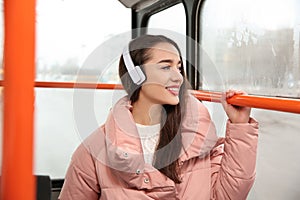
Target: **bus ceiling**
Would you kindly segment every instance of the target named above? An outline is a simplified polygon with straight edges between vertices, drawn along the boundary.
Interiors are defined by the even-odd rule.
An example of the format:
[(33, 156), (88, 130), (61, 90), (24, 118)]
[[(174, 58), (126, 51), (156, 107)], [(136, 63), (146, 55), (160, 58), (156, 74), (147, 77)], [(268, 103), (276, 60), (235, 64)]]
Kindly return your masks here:
[(140, 10), (152, 5), (157, 2), (162, 1), (160, 0), (119, 0), (125, 7), (130, 8), (136, 10)]
[(151, 10), (155, 10), (157, 11), (162, 10), (177, 4), (181, 2), (181, 0), (119, 0), (125, 7), (130, 8), (136, 12), (140, 12), (142, 10), (147, 10), (147, 11)]

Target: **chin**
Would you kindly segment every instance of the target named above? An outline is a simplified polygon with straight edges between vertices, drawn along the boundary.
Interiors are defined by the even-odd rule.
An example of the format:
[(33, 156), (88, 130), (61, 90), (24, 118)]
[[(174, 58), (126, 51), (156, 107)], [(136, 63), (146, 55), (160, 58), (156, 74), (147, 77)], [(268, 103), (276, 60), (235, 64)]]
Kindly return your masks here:
[(179, 104), (179, 100), (177, 97), (176, 99), (167, 101), (163, 104), (170, 105), (178, 105)]

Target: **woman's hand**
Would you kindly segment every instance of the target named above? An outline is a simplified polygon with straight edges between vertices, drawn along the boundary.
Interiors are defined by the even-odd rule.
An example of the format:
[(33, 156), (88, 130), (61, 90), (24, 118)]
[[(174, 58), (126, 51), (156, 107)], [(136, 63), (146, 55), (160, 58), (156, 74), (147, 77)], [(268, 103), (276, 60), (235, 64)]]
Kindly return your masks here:
[(233, 90), (227, 90), (226, 92), (222, 94), (222, 99), (221, 101), (224, 109), (229, 119), (232, 123), (248, 123), (249, 121), (251, 109), (250, 107), (243, 107), (232, 105), (227, 103), (227, 100), (235, 95), (244, 95), (248, 94), (243, 91)]

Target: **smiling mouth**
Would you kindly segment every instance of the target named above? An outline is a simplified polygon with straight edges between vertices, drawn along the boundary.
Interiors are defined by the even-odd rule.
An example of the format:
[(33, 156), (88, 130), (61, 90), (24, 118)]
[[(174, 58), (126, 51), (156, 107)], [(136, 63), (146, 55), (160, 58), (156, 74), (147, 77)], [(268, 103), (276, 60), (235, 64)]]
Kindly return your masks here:
[(166, 87), (166, 88), (169, 92), (175, 96), (178, 96), (179, 94), (179, 87)]

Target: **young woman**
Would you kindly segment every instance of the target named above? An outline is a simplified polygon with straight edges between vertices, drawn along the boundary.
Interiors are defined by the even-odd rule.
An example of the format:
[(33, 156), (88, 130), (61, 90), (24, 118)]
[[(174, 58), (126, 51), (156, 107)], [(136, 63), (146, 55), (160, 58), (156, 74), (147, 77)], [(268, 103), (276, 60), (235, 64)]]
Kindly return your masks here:
[(180, 51), (176, 43), (165, 36), (145, 35), (130, 41), (129, 50), (125, 50), (120, 59), (119, 68), (119, 73), (123, 86), (128, 94), (117, 102), (111, 110), (106, 122), (85, 140), (77, 149), (74, 154), (65, 178), (65, 182), (60, 195), (61, 200), (72, 199), (76, 200), (117, 199), (143, 200), (158, 199), (189, 199), (193, 200), (214, 199), (236, 199), (241, 200), (246, 198), (255, 178), (255, 171), (258, 130), (258, 123), (250, 117), (250, 108), (233, 106), (227, 103), (225, 99), (237, 94), (244, 94), (244, 92), (229, 90), (223, 94), (222, 103), (228, 118), (225, 138), (217, 138), (214, 125), (205, 106), (189, 93)]

